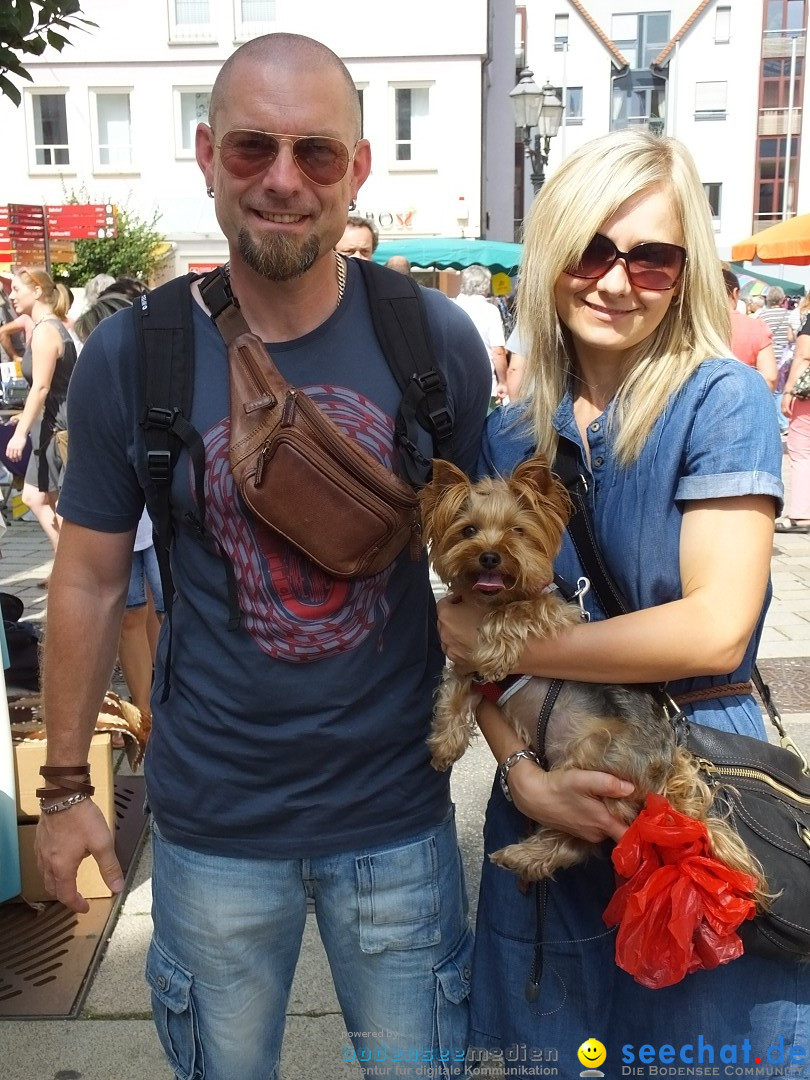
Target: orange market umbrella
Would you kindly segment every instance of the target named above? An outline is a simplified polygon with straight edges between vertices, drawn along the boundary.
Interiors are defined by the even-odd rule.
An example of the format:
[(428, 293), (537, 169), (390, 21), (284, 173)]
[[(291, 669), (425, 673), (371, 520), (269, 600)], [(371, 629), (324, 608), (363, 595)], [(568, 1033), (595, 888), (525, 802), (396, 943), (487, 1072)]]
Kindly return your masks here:
[(736, 261), (751, 261), (757, 258), (763, 262), (797, 265), (810, 265), (810, 214), (803, 214), (779, 223), (761, 231), (738, 243), (732, 247), (732, 259)]

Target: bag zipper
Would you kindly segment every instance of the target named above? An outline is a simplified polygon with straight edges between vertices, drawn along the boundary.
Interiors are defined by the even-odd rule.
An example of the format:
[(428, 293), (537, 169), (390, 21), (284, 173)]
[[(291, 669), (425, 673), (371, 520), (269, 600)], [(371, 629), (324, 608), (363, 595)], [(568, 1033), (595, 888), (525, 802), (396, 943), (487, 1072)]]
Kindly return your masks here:
[(695, 758), (702, 771), (716, 776), (739, 777), (764, 783), (785, 796), (803, 805), (810, 807), (810, 797), (804, 796), (788, 786), (781, 784), (764, 771), (752, 768), (742, 767), (721, 766), (700, 757)]

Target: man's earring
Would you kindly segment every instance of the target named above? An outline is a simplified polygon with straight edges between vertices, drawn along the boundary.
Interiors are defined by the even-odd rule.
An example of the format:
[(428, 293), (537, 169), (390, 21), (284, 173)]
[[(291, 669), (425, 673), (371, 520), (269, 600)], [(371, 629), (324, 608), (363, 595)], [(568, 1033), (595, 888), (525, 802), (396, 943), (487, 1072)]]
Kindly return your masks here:
[(355, 211), (357, 206), (355, 198), (354, 200), (353, 198), (350, 202), (348, 209), (350, 213)]
[(209, 185), (206, 189), (206, 193), (208, 197), (213, 199), (214, 197), (214, 191), (213, 187)]

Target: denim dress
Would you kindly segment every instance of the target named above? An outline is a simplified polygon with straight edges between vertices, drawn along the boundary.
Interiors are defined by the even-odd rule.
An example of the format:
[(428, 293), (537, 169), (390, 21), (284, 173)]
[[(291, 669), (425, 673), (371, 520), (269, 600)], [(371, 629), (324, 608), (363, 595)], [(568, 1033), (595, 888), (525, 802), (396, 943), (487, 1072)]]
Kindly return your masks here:
[[(616, 886), (607, 843), (598, 858), (558, 874), (546, 889), (522, 890), (516, 875), (485, 860), (478, 913), (472, 1000), (472, 1046), (502, 1052), (508, 1077), (542, 1075), (530, 1070), (543, 1061), (561, 1076), (580, 1076), (577, 1048), (591, 1037), (606, 1047), (605, 1075), (675, 1075), (690, 1068), (688, 1046), (701, 1042), (703, 1061), (695, 1057), (694, 1067), (733, 1069), (760, 1068), (772, 1043), (810, 1049), (810, 966), (779, 964), (746, 955), (713, 971), (695, 973), (673, 987), (649, 991), (614, 964), (615, 930), (607, 930), (601, 916)], [(781, 505), (781, 447), (770, 395), (759, 373), (730, 358), (705, 361), (665, 406), (635, 463), (624, 467), (616, 461), (610, 424), (611, 406), (588, 426), (590, 469), (581, 461), (589, 486), (589, 508), (600, 550), (629, 607), (646, 608), (680, 599), (679, 552), (681, 517), (689, 501), (752, 494), (771, 495)], [(533, 453), (533, 439), (520, 404), (495, 411), (488, 420), (480, 472), (507, 474)], [(752, 696), (732, 696), (701, 702), (685, 709), (701, 723), (759, 738), (766, 737), (759, 709)], [(525, 820), (505, 799), (495, 782), (484, 828), (485, 855), (525, 835)], [(771, 589), (739, 669), (725, 676), (689, 679), (669, 684), (674, 695), (709, 685), (744, 682), (750, 678)], [(583, 571), (567, 534), (554, 568), (563, 579), (574, 583)], [(582, 447), (568, 393), (553, 418), (555, 430)], [(674, 1065), (662, 1066), (670, 1051), (652, 1058), (658, 1073), (638, 1057), (641, 1046), (675, 1047)], [(534, 965), (541, 972), (535, 1001), (527, 985)], [(590, 593), (587, 602), (594, 620), (605, 616)]]

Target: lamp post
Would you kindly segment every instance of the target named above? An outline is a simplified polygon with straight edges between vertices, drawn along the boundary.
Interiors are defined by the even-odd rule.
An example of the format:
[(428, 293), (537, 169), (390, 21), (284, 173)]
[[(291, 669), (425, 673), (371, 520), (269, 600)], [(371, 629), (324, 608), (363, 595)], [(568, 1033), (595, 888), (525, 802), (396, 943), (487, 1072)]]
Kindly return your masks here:
[[(550, 141), (559, 131), (564, 109), (562, 102), (557, 98), (553, 86), (547, 81), (540, 90), (533, 80), (533, 72), (528, 68), (523, 68), (517, 85), (510, 93), (514, 111), (516, 128), (522, 129), (525, 149), (532, 168), (531, 178), (534, 194), (539, 191), (545, 179), (544, 169), (549, 157)], [(532, 141), (532, 128), (537, 131)]]

